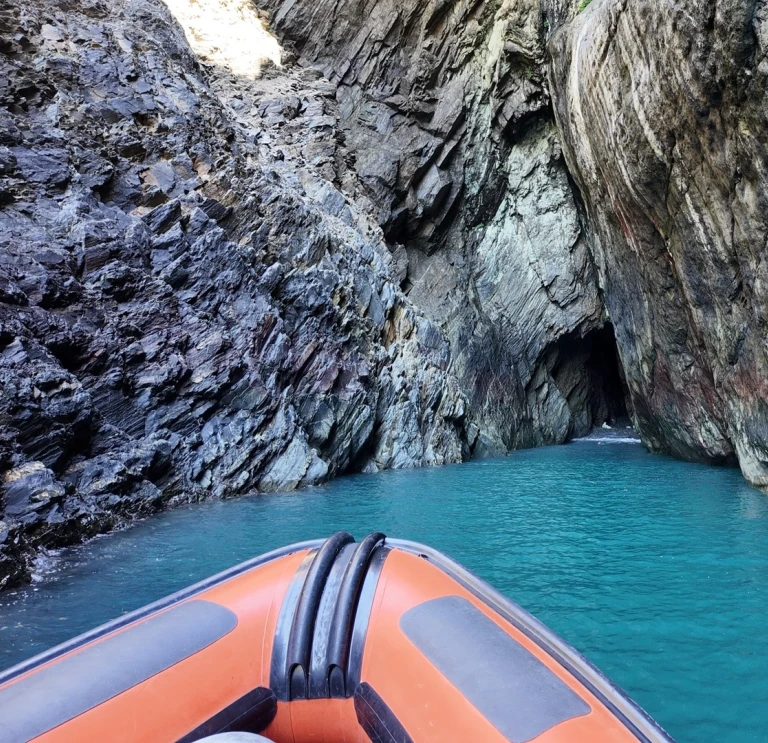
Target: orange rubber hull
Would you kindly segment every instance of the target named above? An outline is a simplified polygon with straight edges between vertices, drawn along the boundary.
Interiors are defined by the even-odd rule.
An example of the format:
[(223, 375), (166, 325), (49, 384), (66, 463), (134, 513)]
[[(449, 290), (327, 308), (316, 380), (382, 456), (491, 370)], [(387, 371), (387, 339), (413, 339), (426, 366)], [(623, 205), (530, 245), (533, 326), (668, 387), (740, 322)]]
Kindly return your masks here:
[(80, 743), (84, 741), (189, 743), (223, 731), (259, 732), (277, 743), (365, 743), (382, 740), (400, 743), (532, 742), (543, 743), (590, 743), (669, 739), (657, 725), (581, 657), (522, 610), (447, 558), (426, 548), (373, 535), (356, 544), (343, 533), (324, 542), (305, 543), (261, 557), (48, 652), (0, 676), (0, 739), (5, 743), (32, 740), (48, 743)]

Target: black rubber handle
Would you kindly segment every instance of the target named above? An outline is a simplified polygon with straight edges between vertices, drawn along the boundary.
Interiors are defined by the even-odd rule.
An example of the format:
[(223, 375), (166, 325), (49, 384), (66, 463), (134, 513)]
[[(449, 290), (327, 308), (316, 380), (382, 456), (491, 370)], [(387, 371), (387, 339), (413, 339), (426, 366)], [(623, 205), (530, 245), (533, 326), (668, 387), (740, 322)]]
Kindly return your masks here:
[(354, 538), (347, 532), (338, 532), (328, 539), (318, 551), (309, 569), (299, 601), (293, 623), (288, 646), (287, 661), (287, 676), (290, 686), (290, 699), (306, 699), (308, 695), (309, 679), (308, 680), (311, 649), (316, 616), (328, 575), (338, 554), (345, 545), (354, 542)]
[(381, 533), (373, 533), (364, 538), (357, 547), (347, 568), (340, 588), (333, 618), (327, 653), (328, 693), (330, 697), (346, 697), (345, 681), (354, 619), (361, 590), (372, 554), (385, 539), (385, 535)]

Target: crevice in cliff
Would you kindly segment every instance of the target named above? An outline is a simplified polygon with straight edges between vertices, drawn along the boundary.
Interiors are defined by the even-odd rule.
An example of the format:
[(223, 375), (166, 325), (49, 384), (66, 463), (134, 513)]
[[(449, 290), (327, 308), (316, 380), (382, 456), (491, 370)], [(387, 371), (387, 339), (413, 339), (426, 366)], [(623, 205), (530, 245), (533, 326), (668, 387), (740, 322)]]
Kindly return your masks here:
[(591, 333), (591, 344), (588, 371), (592, 376), (593, 384), (595, 392), (605, 405), (607, 412), (607, 421), (594, 421), (596, 425), (603, 422), (615, 422), (620, 419), (629, 417), (631, 412), (631, 402), (625, 374), (619, 354), (613, 326), (609, 321), (602, 328)]

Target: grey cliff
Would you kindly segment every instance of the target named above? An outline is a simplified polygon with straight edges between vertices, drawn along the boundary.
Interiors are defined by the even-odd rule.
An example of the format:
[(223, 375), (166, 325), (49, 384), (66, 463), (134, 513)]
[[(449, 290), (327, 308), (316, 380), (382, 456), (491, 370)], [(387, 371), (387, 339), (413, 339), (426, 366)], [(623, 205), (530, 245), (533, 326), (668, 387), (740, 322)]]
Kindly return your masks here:
[(622, 404), (621, 380), (609, 379), (619, 394), (606, 395), (603, 364), (589, 361), (607, 354), (613, 371), (612, 344), (599, 334), (605, 322), (602, 300), (557, 136), (546, 77), (543, 19), (539, 2), (525, 0), (429, 2), (410, 0), (395, 3), (376, 0), (266, 0), (274, 30), (295, 53), (300, 64), (319, 69), (335, 86), (346, 142), (366, 194), (377, 206), (375, 215), (392, 249), (403, 252), (407, 260), (403, 285), (410, 299), (444, 330), (452, 348), (451, 368), (468, 397), (480, 433), (476, 453), (499, 454), (513, 448), (563, 442), (611, 416)]
[[(0, 123), (0, 463), (4, 471), (0, 537), (0, 586), (23, 579), (35, 549), (70, 543), (173, 504), (206, 497), (298, 488), (346, 471), (457, 462), (470, 455), (471, 433), (467, 399), (449, 370), (450, 348), (441, 331), (403, 295), (380, 230), (337, 187), (349, 175), (338, 150), (337, 111), (332, 89), (316, 75), (299, 70), (277, 81), (237, 81), (224, 70), (204, 70), (190, 52), (181, 30), (160, 2), (59, 1), (4, 8)], [(299, 150), (289, 147), (291, 126), (302, 134)]]
[(634, 2), (630, 0), (593, 0), (587, 8), (556, 29), (549, 40), (551, 85), (566, 159), (586, 205), (591, 245), (616, 335), (639, 432), (650, 447), (689, 459), (716, 462), (738, 461), (745, 476), (753, 485), (768, 487), (768, 358), (766, 344), (768, 204), (768, 86), (768, 8), (764, 2), (687, 0), (673, 4)]

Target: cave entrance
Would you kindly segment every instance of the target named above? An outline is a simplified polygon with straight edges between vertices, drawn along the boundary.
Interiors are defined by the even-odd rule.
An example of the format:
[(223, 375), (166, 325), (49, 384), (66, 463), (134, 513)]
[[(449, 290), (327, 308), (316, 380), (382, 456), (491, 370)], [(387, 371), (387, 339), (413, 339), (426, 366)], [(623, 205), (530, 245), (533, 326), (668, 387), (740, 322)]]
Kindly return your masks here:
[(587, 435), (591, 429), (606, 423), (612, 426), (630, 425), (631, 411), (628, 390), (618, 351), (613, 325), (608, 321), (602, 328), (589, 332), (586, 336), (569, 335), (560, 339), (557, 350), (557, 361), (552, 369), (551, 374), (570, 408), (572, 422), (568, 439)]
[(597, 414), (594, 420), (595, 426), (606, 422), (614, 424), (628, 420), (630, 406), (628, 389), (617, 346), (613, 325), (609, 321), (600, 329), (592, 332), (585, 339), (588, 343), (590, 356), (586, 372), (590, 375), (593, 392), (595, 413), (600, 409), (604, 409), (605, 420), (598, 420), (603, 414)]

